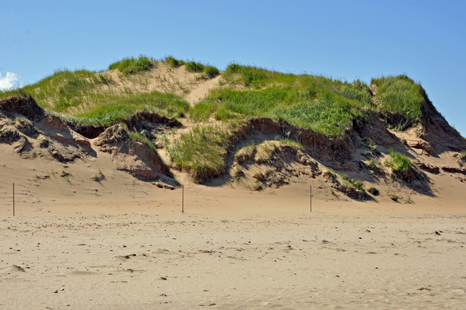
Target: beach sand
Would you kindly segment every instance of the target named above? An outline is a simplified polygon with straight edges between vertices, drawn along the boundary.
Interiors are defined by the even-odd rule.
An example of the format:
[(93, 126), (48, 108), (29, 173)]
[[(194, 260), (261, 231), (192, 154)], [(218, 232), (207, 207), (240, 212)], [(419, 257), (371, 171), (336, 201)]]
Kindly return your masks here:
[[(348, 199), (332, 199), (328, 194), (315, 190), (310, 213), (309, 184), (301, 183), (275, 190), (256, 192), (234, 189), (228, 186), (215, 188), (191, 184), (185, 187), (185, 214), (181, 214), (181, 189), (161, 189), (151, 184), (135, 180), (122, 172), (106, 170), (101, 162), (101, 168), (111, 182), (92, 182), (75, 167), (71, 182), (51, 178), (37, 182), (37, 178), (30, 176), (39, 162), (11, 160), (1, 167), (0, 252), (0, 309), (188, 309), (201, 308), (238, 309), (401, 309), (466, 309), (466, 268), (466, 220), (464, 204), (466, 194), (453, 187), (443, 186), (434, 198), (419, 195), (413, 198), (415, 204), (402, 204), (387, 200), (377, 202), (359, 202)], [(16, 216), (12, 216), (11, 193), (11, 179), (16, 181)], [(44, 162), (39, 172), (60, 168), (57, 164)], [(81, 165), (92, 171), (93, 162)]]

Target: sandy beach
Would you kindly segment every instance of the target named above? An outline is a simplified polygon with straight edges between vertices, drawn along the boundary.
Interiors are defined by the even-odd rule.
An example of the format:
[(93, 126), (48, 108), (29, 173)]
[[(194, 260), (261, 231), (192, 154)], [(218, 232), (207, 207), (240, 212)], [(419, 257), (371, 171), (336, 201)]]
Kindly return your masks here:
[[(243, 191), (227, 187), (210, 188), (192, 184), (185, 187), (185, 214), (181, 214), (181, 190), (161, 189), (148, 183), (126, 178), (105, 185), (81, 183), (88, 190), (69, 198), (64, 194), (67, 184), (48, 181), (37, 187), (26, 177), (30, 161), (21, 161), (22, 167), (10, 167), (16, 174), (17, 189), (16, 216), (12, 216), (9, 182), (2, 177), (1, 190), (0, 228), (2, 237), (0, 244), (0, 309), (191, 309), (195, 308), (246, 309), (276, 308), (281, 309), (465, 309), (466, 263), (466, 236), (463, 192), (452, 197), (445, 188), (445, 195), (436, 198), (414, 197), (415, 204), (402, 204), (389, 201), (364, 203), (346, 199), (333, 199), (316, 188), (312, 202), (313, 212), (309, 209), (309, 185), (305, 183), (272, 191), (259, 192)], [(122, 182), (132, 183), (134, 190), (119, 191)], [(9, 167), (0, 167), (3, 176)], [(64, 190), (57, 194), (60, 185)]]

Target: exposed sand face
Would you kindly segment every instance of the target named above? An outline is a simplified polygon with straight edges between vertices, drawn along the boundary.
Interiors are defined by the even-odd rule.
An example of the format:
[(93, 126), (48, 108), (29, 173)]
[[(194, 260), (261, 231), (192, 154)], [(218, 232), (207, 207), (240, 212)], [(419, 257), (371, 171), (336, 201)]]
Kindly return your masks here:
[(220, 86), (221, 74), (211, 79), (204, 79), (201, 73), (194, 73), (186, 71), (184, 66), (176, 68), (172, 68), (166, 63), (161, 62), (156, 64), (153, 68), (146, 72), (135, 76), (126, 76), (115, 70), (109, 71), (102, 74), (111, 77), (114, 83), (109, 89), (106, 85), (102, 90), (109, 90), (122, 93), (128, 88), (135, 92), (147, 92), (156, 91), (174, 93), (184, 97), (192, 105), (202, 100), (208, 93), (212, 89)]
[[(304, 182), (272, 191), (260, 193), (222, 187), (212, 189), (190, 183), (185, 189), (186, 214), (181, 214), (181, 190), (161, 189), (105, 167), (105, 161), (84, 163), (81, 173), (78, 165), (73, 165), (71, 184), (59, 178), (37, 182), (31, 175), (33, 169), (60, 169), (59, 163), (45, 162), (38, 166), (39, 159), (34, 161), (13, 160), (5, 153), (5, 166), (0, 166), (1, 221), (0, 262), (0, 309), (190, 309), (202, 306), (225, 309), (279, 308), (284, 309), (359, 309), (438, 308), (461, 309), (466, 304), (465, 287), (466, 283), (465, 258), (466, 229), (464, 209), (465, 194), (452, 185), (450, 192), (446, 178), (437, 199), (416, 195), (414, 205), (398, 204), (387, 200), (379, 203), (331, 199), (327, 192), (314, 191), (313, 212), (309, 212), (308, 184)], [(108, 180), (98, 184), (81, 174), (100, 167)], [(17, 191), (16, 216), (11, 216), (11, 180), (16, 182)]]

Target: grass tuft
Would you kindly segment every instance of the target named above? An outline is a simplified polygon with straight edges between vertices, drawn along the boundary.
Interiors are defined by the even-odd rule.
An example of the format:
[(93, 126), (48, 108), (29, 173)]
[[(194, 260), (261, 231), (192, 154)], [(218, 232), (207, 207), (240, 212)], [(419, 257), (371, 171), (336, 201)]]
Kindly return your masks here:
[(355, 179), (351, 178), (346, 174), (345, 173), (341, 173), (340, 175), (343, 181), (343, 185), (350, 188), (355, 188), (359, 191), (363, 192), (365, 191), (363, 182), (359, 179)]
[(284, 139), (279, 140), (280, 145), (284, 145), (289, 146), (293, 148), (298, 149), (302, 151), (303, 151), (305, 150), (304, 146), (300, 143), (296, 141), (286, 138)]
[(382, 167), (380, 162), (372, 159), (368, 162), (367, 166), (370, 170), (374, 171), (380, 169), (382, 168), (380, 167)]
[(411, 174), (413, 169), (413, 165), (411, 161), (405, 156), (393, 150), (389, 150), (389, 154), (391, 157), (391, 161), (388, 162), (389, 166), (390, 166), (393, 173), (397, 173), (403, 175), (409, 175)]
[(186, 62), (185, 67), (188, 72), (191, 72), (204, 73), (204, 77), (208, 79), (212, 78), (220, 74), (219, 70), (216, 67), (208, 65), (204, 65), (204, 64), (192, 61), (188, 61), (190, 62)]
[(137, 59), (133, 57), (129, 58), (124, 58), (123, 60), (113, 63), (109, 66), (109, 70), (117, 69), (121, 72), (125, 74), (134, 74), (146, 71), (150, 69), (150, 68), (154, 66), (155, 62), (154, 60), (144, 56), (140, 56)]
[(200, 63), (192, 61), (188, 61), (190, 62), (186, 62), (185, 67), (188, 72), (195, 72), (200, 73), (204, 71), (204, 65)]
[(177, 59), (172, 56), (168, 56), (163, 59), (164, 62), (168, 63), (171, 68), (177, 68), (185, 64), (186, 63), (182, 60)]
[(264, 174), (263, 173), (259, 171), (260, 172), (256, 172), (253, 176), (253, 179), (254, 177), (257, 181), (261, 182), (264, 182), (266, 178)]
[(171, 161), (176, 168), (187, 172), (191, 174), (195, 180), (201, 182), (210, 177), (218, 175), (224, 170), (224, 156), (226, 152), (225, 146), (227, 142), (230, 132), (229, 127), (218, 125), (198, 126), (193, 127), (191, 131), (181, 134), (179, 138), (175, 140), (173, 144), (166, 149)]
[(219, 70), (216, 67), (212, 66), (205, 66), (203, 71), (207, 78), (212, 78), (220, 74)]
[(156, 146), (146, 137), (136, 132), (129, 132), (129, 136), (131, 140), (139, 142), (144, 144), (153, 150), (157, 152)]

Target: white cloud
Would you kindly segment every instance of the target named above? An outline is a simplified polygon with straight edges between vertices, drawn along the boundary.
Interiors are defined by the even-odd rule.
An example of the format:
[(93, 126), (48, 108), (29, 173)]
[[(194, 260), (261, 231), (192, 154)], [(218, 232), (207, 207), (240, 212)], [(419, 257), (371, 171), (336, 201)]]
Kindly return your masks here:
[(0, 75), (0, 90), (6, 90), (12, 88), (18, 79), (18, 75), (12, 72), (7, 72), (5, 77), (2, 77), (1, 72)]

